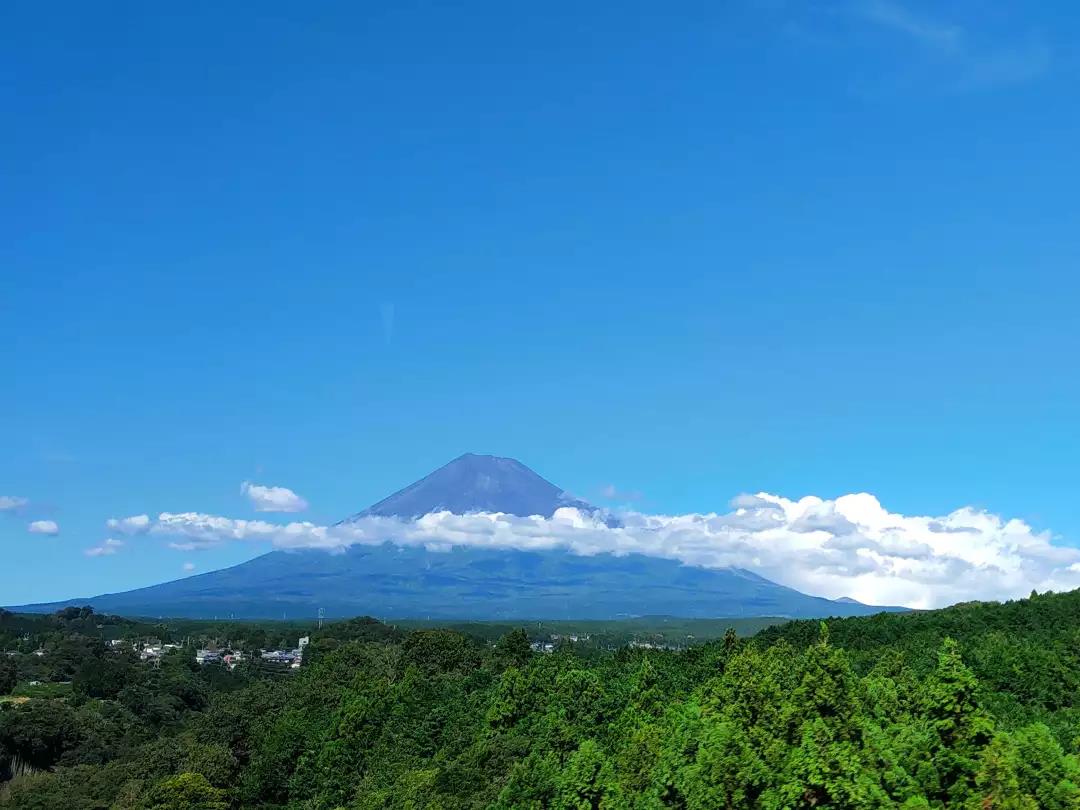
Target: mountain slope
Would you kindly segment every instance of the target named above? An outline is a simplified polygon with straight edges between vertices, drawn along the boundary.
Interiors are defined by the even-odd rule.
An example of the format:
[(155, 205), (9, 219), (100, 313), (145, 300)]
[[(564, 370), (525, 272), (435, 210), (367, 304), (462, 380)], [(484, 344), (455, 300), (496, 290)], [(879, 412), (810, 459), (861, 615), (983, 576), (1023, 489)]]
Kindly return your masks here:
[(385, 618), (494, 619), (597, 619), (650, 614), (696, 618), (738, 616), (780, 616), (803, 617), (866, 615), (884, 608), (812, 597), (741, 570), (710, 570), (636, 554), (618, 557), (608, 554), (582, 557), (563, 550), (534, 552), (456, 547), (447, 553), (387, 544), (375, 547), (355, 546), (339, 556), (319, 551), (272, 552), (234, 567), (142, 589), (63, 603), (22, 607), (25, 611), (50, 611), (69, 604), (92, 604), (97, 611), (126, 615), (270, 618), (313, 616), (321, 606), (328, 616), (372, 615)]
[[(564, 550), (532, 551), (456, 547), (447, 552), (385, 544), (378, 546), (353, 546), (338, 555), (320, 551), (275, 551), (233, 567), (128, 592), (26, 606), (18, 610), (43, 612), (69, 605), (91, 604), (99, 611), (124, 615), (261, 618), (312, 616), (322, 607), (328, 616), (370, 615), (395, 618), (428, 617), (444, 619), (595, 619), (642, 615), (668, 615), (686, 617), (769, 616), (811, 617), (863, 615), (884, 609), (846, 600), (834, 601), (806, 595), (741, 569), (705, 569), (639, 554), (579, 556)], [(371, 515), (411, 518), (443, 509), (459, 514), (482, 511), (549, 516), (564, 505), (595, 513), (593, 506), (573, 498), (514, 459), (466, 454), (344, 522)]]

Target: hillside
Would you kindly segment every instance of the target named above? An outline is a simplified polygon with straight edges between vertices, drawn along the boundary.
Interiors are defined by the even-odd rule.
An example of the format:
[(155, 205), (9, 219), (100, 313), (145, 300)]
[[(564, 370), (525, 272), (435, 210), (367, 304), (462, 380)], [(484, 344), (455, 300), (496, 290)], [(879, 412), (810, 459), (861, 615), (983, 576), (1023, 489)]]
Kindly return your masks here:
[(446, 552), (385, 544), (377, 547), (355, 546), (336, 556), (320, 551), (272, 552), (237, 566), (133, 591), (13, 608), (20, 611), (51, 612), (63, 606), (91, 604), (97, 611), (127, 615), (258, 618), (311, 618), (321, 606), (328, 617), (371, 615), (390, 618), (428, 618), (446, 620), (607, 619), (653, 614), (699, 618), (753, 616), (817, 617), (872, 614), (882, 608), (809, 596), (740, 569), (714, 570), (686, 566), (674, 561), (635, 555), (578, 556), (562, 550), (533, 552), (456, 547)]

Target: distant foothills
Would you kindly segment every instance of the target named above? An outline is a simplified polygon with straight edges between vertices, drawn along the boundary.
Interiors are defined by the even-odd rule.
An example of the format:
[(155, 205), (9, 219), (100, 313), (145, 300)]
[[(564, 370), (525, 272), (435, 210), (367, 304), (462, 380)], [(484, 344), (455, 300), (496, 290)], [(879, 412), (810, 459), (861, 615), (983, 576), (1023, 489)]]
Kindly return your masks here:
[[(531, 551), (461, 547), (440, 551), (388, 543), (377, 546), (354, 545), (338, 555), (319, 550), (274, 551), (229, 568), (129, 591), (12, 607), (16, 611), (46, 613), (70, 606), (90, 605), (97, 611), (122, 615), (201, 618), (298, 619), (322, 614), (328, 617), (371, 616), (447, 620), (611, 619), (648, 615), (699, 618), (772, 616), (798, 618), (862, 615), (905, 608), (866, 605), (849, 599), (832, 600), (805, 594), (740, 568), (710, 569), (640, 554), (581, 556), (564, 549)], [(369, 516), (410, 519), (441, 510), (457, 514), (484, 512), (551, 517), (558, 508), (570, 506), (596, 515), (599, 509), (566, 495), (564, 491), (514, 459), (468, 453), (343, 522)]]

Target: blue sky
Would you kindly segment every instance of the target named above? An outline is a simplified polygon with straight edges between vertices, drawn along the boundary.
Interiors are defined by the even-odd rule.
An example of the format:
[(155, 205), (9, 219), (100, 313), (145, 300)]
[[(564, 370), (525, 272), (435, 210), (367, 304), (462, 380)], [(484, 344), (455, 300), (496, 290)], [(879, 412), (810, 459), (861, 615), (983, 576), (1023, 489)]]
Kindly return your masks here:
[[(266, 549), (239, 543), (187, 554), (147, 537), (112, 555), (85, 556), (108, 536), (107, 518), (183, 510), (254, 518), (242, 481), (288, 487), (310, 502), (303, 518), (326, 523), (354, 512), (467, 450), (514, 456), (576, 494), (601, 503), (605, 486), (642, 493), (636, 508), (663, 513), (722, 510), (737, 493), (766, 491), (792, 498), (870, 492), (897, 513), (938, 516), (967, 505), (1022, 520), (1080, 546), (1077, 476), (1080, 327), (1077, 58), (1080, 17), (1070, 3), (864, 1), (821, 4), (761, 0), (718, 4), (319, 4), (193, 4), (183, 7), (8, 4), (0, 14), (0, 100), (7, 115), (0, 152), (0, 342), (4, 355), (0, 495), (28, 500), (0, 515), (0, 604), (68, 597), (143, 585), (237, 562)], [(56, 521), (58, 535), (29, 533), (33, 520)]]

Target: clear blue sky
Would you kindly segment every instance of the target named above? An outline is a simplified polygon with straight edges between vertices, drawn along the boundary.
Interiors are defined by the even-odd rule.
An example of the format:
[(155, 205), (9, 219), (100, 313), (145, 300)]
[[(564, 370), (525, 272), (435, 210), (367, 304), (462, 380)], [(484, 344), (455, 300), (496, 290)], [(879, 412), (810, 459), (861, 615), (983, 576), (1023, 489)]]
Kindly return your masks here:
[[(667, 512), (722, 509), (739, 492), (764, 490), (792, 497), (871, 491), (892, 511), (937, 515), (968, 504), (1022, 519), (1078, 543), (1080, 166), (1080, 15), (1071, 2), (742, 2), (704, 4), (327, 3), (161, 4), (7, 3), (0, 13), (0, 268), (1, 434), (0, 495), (30, 499), (19, 513), (0, 514), (0, 604), (99, 593), (174, 578), (189, 559), (205, 571), (261, 553), (239, 545), (187, 557), (148, 538), (113, 556), (86, 558), (112, 516), (186, 510), (253, 518), (240, 482), (287, 486), (311, 501), (305, 519), (328, 522), (352, 513), (467, 450), (513, 456), (580, 496), (598, 501), (605, 485), (643, 492), (638, 508)], [(56, 520), (57, 537), (27, 533), (32, 519)]]

